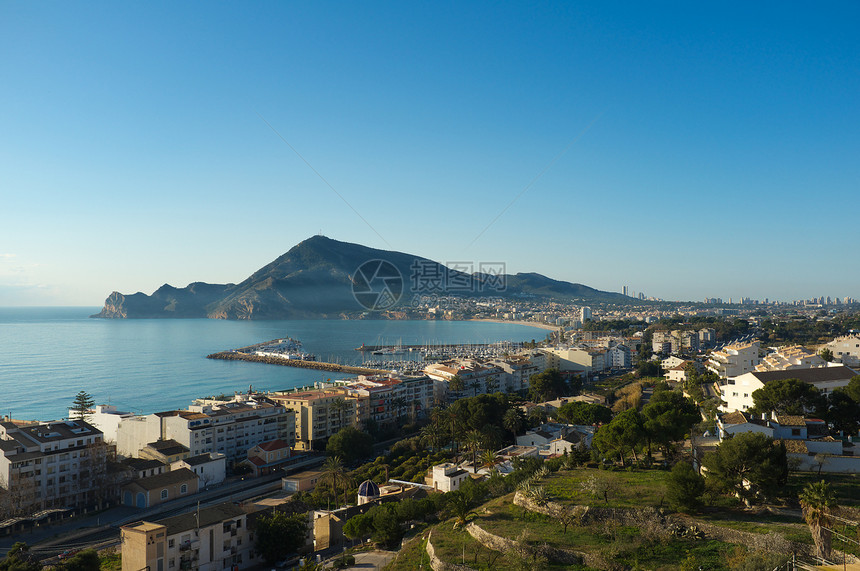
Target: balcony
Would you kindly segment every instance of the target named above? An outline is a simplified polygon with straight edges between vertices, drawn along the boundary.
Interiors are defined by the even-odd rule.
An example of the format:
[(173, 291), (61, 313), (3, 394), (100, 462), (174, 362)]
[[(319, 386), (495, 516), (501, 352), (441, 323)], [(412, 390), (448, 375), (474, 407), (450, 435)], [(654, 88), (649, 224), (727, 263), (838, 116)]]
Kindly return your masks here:
[(196, 540), (187, 541), (179, 544), (179, 551), (184, 551), (195, 550), (199, 549), (200, 545), (200, 539), (194, 539)]

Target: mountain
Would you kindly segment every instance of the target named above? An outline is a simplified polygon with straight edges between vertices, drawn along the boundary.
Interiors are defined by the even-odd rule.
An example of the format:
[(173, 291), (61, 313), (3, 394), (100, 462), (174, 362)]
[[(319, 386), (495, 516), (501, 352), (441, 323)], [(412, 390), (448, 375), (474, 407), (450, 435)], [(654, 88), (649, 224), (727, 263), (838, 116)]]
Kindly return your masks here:
[(600, 291), (583, 285), (555, 280), (535, 273), (522, 273), (513, 275), (459, 271), (422, 257), (404, 253), (376, 249), (319, 236), (315, 236), (300, 243), (238, 284), (210, 284), (196, 282), (180, 289), (165, 283), (150, 296), (140, 292), (128, 296), (115, 291), (107, 298), (103, 310), (92, 317), (109, 318), (159, 318), (277, 319), (336, 318), (353, 316), (371, 309), (407, 309), (415, 294), (436, 295), (515, 297), (568, 300), (627, 302), (631, 299), (620, 294)]

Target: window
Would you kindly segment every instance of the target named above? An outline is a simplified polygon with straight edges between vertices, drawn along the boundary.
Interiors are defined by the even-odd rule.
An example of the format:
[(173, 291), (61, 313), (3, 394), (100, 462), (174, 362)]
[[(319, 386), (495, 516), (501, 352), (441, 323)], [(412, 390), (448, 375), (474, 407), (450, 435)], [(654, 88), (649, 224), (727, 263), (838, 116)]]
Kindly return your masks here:
[[(173, 548), (175, 544), (175, 539), (169, 539), (168, 542), (168, 548)], [(171, 567), (172, 565), (172, 561), (174, 560), (171, 560)]]
[(187, 492), (187, 484), (182, 484), (180, 488), (180, 494), (186, 494)]
[(168, 491), (167, 489), (163, 489), (160, 496), (162, 500), (164, 500), (168, 498)]
[(796, 428), (793, 428), (792, 431), (792, 436), (800, 436), (800, 429)]

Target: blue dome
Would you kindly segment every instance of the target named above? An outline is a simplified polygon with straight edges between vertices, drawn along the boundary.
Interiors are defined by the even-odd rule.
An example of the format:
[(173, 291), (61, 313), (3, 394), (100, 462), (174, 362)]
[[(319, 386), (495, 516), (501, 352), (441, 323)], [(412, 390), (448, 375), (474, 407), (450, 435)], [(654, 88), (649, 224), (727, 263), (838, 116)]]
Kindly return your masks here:
[(379, 488), (377, 484), (370, 480), (366, 480), (359, 485), (358, 492), (358, 496), (372, 497), (376, 497), (380, 496), (380, 492)]

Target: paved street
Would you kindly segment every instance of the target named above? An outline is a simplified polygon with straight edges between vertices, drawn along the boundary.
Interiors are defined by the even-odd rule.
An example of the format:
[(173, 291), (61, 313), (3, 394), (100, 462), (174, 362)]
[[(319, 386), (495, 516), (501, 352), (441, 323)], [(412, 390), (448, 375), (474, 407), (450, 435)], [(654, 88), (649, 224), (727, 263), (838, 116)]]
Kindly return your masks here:
[(361, 570), (366, 571), (371, 570), (375, 571), (381, 569), (396, 557), (396, 552), (382, 551), (371, 551), (369, 552), (362, 552), (355, 554), (355, 564), (345, 569), (349, 570), (353, 570), (357, 571)]
[[(142, 509), (126, 506), (119, 506), (91, 515), (75, 516), (60, 523), (38, 527), (28, 531), (0, 537), (0, 557), (17, 541), (23, 541), (32, 547), (38, 544), (37, 552), (60, 552), (71, 547), (77, 548), (95, 537), (115, 535), (119, 537), (119, 527), (128, 523), (144, 519), (155, 520), (175, 515), (187, 510), (199, 502), (202, 508), (227, 501), (241, 501), (280, 489), (280, 481), (284, 474), (279, 473), (255, 479), (232, 479), (221, 485), (212, 487), (197, 494), (148, 509)], [(304, 469), (320, 462), (320, 458), (313, 458), (292, 468)]]

